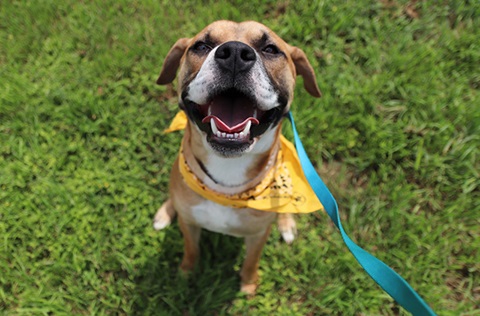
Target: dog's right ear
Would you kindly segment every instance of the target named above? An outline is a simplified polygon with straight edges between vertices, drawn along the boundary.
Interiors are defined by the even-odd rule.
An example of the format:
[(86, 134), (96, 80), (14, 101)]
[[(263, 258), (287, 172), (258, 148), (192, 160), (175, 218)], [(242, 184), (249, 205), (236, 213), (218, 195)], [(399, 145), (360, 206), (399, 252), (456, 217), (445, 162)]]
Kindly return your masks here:
[(189, 38), (180, 38), (172, 47), (168, 53), (164, 61), (161, 72), (156, 82), (156, 83), (160, 85), (164, 85), (170, 83), (175, 79), (176, 73), (179, 67), (181, 59), (184, 54), (185, 50), (186, 50), (191, 39)]

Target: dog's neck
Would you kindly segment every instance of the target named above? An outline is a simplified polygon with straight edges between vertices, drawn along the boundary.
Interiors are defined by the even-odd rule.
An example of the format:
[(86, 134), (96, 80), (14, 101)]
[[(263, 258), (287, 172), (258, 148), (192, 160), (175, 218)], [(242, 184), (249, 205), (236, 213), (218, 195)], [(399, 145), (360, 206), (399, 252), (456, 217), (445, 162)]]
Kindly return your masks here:
[(239, 157), (226, 158), (218, 155), (209, 150), (208, 144), (203, 134), (197, 131), (195, 126), (189, 124), (185, 130), (184, 143), (184, 155), (187, 162), (193, 173), (206, 185), (211, 189), (220, 193), (227, 194), (235, 194), (243, 192), (257, 185), (264, 178), (267, 173), (275, 164), (279, 146), (280, 126), (266, 132), (256, 143), (252, 150)]

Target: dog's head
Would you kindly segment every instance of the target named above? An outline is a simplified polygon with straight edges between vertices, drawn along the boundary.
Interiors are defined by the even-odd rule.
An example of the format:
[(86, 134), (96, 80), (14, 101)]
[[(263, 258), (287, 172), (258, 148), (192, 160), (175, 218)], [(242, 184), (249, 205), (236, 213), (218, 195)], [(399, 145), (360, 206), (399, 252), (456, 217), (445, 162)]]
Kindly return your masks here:
[(204, 134), (207, 142), (217, 153), (225, 157), (238, 156), (252, 149), (257, 140), (266, 132), (277, 127), (282, 118), (288, 111), (293, 98), (296, 74), (303, 76), (305, 89), (316, 98), (321, 96), (312, 67), (301, 49), (289, 45), (267, 27), (259, 23), (251, 21), (239, 23), (228, 21), (217, 21), (208, 26), (193, 38), (182, 38), (177, 41), (168, 53), (158, 80), (157, 84), (167, 84), (173, 81), (178, 69), (179, 95), (179, 104), (199, 131)]

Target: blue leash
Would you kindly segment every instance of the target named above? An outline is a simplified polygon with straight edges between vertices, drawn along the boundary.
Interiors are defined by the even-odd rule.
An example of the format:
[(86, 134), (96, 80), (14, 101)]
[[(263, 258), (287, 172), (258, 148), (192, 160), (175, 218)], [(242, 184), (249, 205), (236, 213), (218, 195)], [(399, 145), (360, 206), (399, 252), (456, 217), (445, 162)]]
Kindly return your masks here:
[(363, 268), (376, 283), (396, 301), (414, 316), (436, 315), (433, 311), (408, 283), (402, 277), (380, 260), (373, 256), (353, 242), (347, 235), (342, 226), (336, 201), (316, 171), (307, 155), (297, 132), (292, 114), (289, 111), (288, 116), (292, 126), (294, 136), (295, 144), (303, 171), (310, 185), (321, 202), (330, 218), (338, 228), (345, 243), (351, 252)]

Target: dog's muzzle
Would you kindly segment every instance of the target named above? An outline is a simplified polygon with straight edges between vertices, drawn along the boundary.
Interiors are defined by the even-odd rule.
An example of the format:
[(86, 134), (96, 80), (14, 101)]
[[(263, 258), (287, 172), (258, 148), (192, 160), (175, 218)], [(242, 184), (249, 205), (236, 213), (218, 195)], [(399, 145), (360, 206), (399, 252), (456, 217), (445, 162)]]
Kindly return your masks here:
[(249, 46), (241, 42), (231, 41), (223, 44), (215, 48), (206, 59), (199, 72), (182, 95), (183, 104), (188, 115), (199, 128), (207, 134), (207, 139), (214, 149), (220, 150), (221, 152), (232, 151), (240, 153), (246, 151), (253, 143), (255, 138), (263, 134), (269, 127), (278, 123), (283, 115), (283, 107), (278, 105), (286, 102), (280, 102), (278, 94), (275, 90), (256, 52)]

